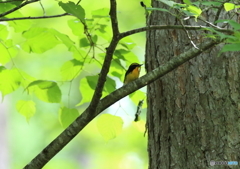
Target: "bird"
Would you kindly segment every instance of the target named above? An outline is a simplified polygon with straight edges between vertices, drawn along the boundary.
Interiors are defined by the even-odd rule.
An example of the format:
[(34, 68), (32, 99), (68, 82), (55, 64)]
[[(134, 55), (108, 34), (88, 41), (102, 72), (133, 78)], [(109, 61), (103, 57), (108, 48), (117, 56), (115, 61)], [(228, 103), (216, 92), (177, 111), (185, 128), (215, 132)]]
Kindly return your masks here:
[(133, 63), (129, 66), (129, 67), (125, 74), (124, 83), (124, 85), (128, 84), (128, 83), (133, 81), (137, 79), (138, 78), (140, 73), (141, 67), (143, 64)]

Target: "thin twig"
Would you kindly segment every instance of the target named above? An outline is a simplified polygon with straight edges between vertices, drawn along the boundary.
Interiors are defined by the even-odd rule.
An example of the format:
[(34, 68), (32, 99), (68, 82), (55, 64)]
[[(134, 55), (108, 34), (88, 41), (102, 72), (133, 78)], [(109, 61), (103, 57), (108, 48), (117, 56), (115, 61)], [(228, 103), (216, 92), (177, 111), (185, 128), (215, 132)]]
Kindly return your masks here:
[(45, 17), (46, 13), (46, 12), (43, 5), (42, 4), (41, 0), (39, 2), (41, 7), (43, 11), (43, 14)]
[(7, 21), (22, 20), (27, 20), (32, 19), (30, 20), (37, 19), (44, 19), (55, 18), (65, 16), (72, 16), (72, 15), (68, 13), (64, 13), (62, 14), (54, 15), (46, 16), (42, 16), (30, 17), (32, 16), (26, 17), (12, 18), (1, 18), (0, 21)]
[(184, 24), (183, 23), (181, 19), (179, 19), (180, 22), (183, 28), (183, 29), (185, 32), (187, 36), (194, 48), (198, 49), (199, 51), (199, 49), (195, 44), (191, 38), (190, 34), (189, 33), (186, 29)]
[(23, 7), (31, 3), (33, 3), (38, 1), (40, 0), (33, 0), (29, 1), (26, 1), (18, 6), (6, 12), (0, 14), (0, 17), (3, 17), (13, 12), (18, 10)]
[[(182, 25), (153, 25), (149, 26), (135, 29), (128, 31), (124, 32), (120, 34), (121, 38), (124, 37), (138, 33), (143, 32), (149, 30), (156, 30), (173, 29), (183, 29)], [(192, 26), (186, 25), (184, 26), (186, 30), (202, 30), (210, 28), (211, 27), (201, 26)], [(214, 28), (214, 30), (225, 33), (229, 34), (233, 34), (234, 32), (234, 31), (227, 29), (218, 28)]]

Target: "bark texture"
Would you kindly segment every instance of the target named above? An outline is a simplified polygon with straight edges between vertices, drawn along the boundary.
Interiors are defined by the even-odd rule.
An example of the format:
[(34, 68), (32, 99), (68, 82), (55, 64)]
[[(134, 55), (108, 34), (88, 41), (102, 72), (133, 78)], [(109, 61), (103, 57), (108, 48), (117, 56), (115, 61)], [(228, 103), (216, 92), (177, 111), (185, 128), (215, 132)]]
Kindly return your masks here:
[[(221, 45), (207, 51), (172, 71), (160, 79), (147, 86), (148, 102), (147, 122), (148, 134), (149, 169), (201, 169), (210, 167), (210, 161), (237, 161), (240, 163), (240, 87), (240, 53), (225, 53), (218, 57), (217, 55), (222, 46)], [(146, 59), (146, 68), (148, 72), (165, 63), (170, 59), (177, 56), (193, 47), (184, 30), (152, 30), (147, 32)], [(150, 25), (180, 25), (180, 21), (166, 13), (155, 11), (150, 16)], [(208, 39), (203, 39), (204, 31), (189, 31), (195, 43), (200, 47), (201, 42)], [(207, 20), (213, 21), (217, 13), (210, 10), (203, 13)], [(199, 25), (209, 26), (202, 22), (195, 22), (193, 18), (192, 20), (184, 22), (184, 24)], [(158, 7), (165, 8), (161, 2), (152, 0), (152, 7)], [(214, 167), (221, 168), (231, 168), (234, 166), (219, 166)], [(226, 14), (221, 12), (222, 17), (226, 18)]]

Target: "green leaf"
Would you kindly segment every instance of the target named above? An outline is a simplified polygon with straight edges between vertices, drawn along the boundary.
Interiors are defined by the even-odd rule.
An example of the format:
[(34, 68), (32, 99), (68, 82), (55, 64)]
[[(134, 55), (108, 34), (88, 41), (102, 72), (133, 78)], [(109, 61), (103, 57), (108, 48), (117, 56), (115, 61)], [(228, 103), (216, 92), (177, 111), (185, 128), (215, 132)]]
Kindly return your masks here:
[(228, 20), (224, 19), (222, 20), (218, 20), (214, 23), (221, 23), (221, 22), (230, 24), (234, 29), (235, 30), (240, 30), (240, 24), (233, 20)]
[(84, 58), (88, 55), (87, 54), (84, 50), (77, 49), (77, 47), (75, 46), (73, 46), (68, 50), (73, 53), (73, 56), (76, 60), (84, 62)]
[(1, 54), (0, 59), (0, 63), (4, 65), (10, 61), (11, 61), (11, 58), (15, 57), (17, 55), (18, 51), (16, 47), (12, 44), (12, 40), (10, 39), (9, 39), (1, 43), (0, 44), (0, 48)]
[(166, 0), (157, 0), (159, 1), (171, 7), (172, 7), (178, 3), (172, 1)]
[(3, 96), (4, 96), (16, 90), (20, 86), (22, 79), (22, 78), (17, 69), (13, 69), (9, 70), (8, 69), (4, 69), (4, 67), (2, 67), (0, 73), (0, 91), (1, 91)]
[[(8, 24), (10, 27), (14, 28), (14, 30), (16, 33), (20, 33), (28, 29), (33, 25), (31, 20), (12, 20), (14, 21), (9, 21)], [(16, 18), (25, 17), (25, 16), (21, 14), (20, 10), (18, 10), (14, 11), (14, 12), (7, 15), (5, 16), (8, 18)], [(0, 7), (2, 5), (1, 3)]]
[(114, 80), (107, 76), (107, 78), (106, 82), (104, 86), (104, 90), (103, 88), (104, 91), (103, 96), (105, 96), (111, 93), (116, 90), (116, 84), (115, 80)]
[(123, 125), (123, 121), (120, 117), (109, 114), (102, 114), (97, 120), (97, 127), (100, 133), (106, 141), (108, 141), (114, 138), (120, 134), (122, 130)]
[(4, 65), (4, 64), (8, 63), (11, 59), (11, 57), (10, 57), (7, 49), (6, 46), (4, 46), (1, 42), (0, 44), (0, 50), (1, 52), (0, 63)]
[(61, 69), (61, 74), (63, 78), (63, 80), (71, 80), (77, 77), (80, 73), (80, 71), (83, 66), (83, 62), (81, 62), (77, 60), (74, 59), (66, 62), (65, 62)]
[(110, 27), (108, 25), (102, 24), (97, 24), (98, 28), (97, 27), (94, 33), (105, 40), (106, 40), (106, 43), (110, 42), (111, 40), (112, 33)]
[[(79, 105), (90, 102), (92, 98), (92, 97), (97, 85), (97, 81), (99, 76), (97, 75), (93, 76), (87, 76), (81, 80), (80, 84), (80, 88), (79, 89), (81, 93), (82, 97), (82, 99), (80, 103), (77, 105)], [(106, 84), (105, 82), (104, 88), (102, 93), (102, 97), (103, 97), (109, 94), (115, 90), (116, 90), (116, 84), (114, 80), (108, 77), (107, 76)]]
[(103, 9), (98, 9), (94, 11), (92, 11), (92, 17), (95, 18), (109, 17), (109, 10), (110, 12), (109, 8), (101, 8)]
[(115, 49), (114, 56), (117, 56), (114, 58), (121, 59), (130, 63), (134, 63), (134, 62), (138, 61), (138, 57), (133, 53), (128, 50), (122, 49), (117, 49), (116, 51)]
[(191, 5), (192, 4), (190, 0), (183, 0), (184, 3), (188, 5)]
[[(9, 33), (6, 26), (1, 24), (0, 25), (0, 40), (6, 40), (8, 36), (8, 32)], [(0, 51), (1, 51), (1, 50), (0, 49)]]
[(234, 44), (226, 44), (219, 53), (218, 56), (219, 56), (224, 52), (231, 52), (240, 51), (240, 43), (236, 43)]
[(3, 13), (17, 6), (14, 5), (9, 3), (2, 3), (0, 6), (0, 13)]
[(71, 29), (73, 34), (77, 36), (82, 36), (83, 32), (83, 28), (84, 28), (82, 23), (77, 19), (72, 19), (68, 21), (68, 25)]
[(7, 2), (10, 3), (14, 5), (18, 6), (25, 0), (19, 0), (17, 1), (11, 1)]
[(61, 125), (65, 128), (67, 128), (79, 115), (79, 114), (78, 110), (73, 108), (74, 109), (66, 108), (68, 107), (64, 107), (60, 109), (59, 114), (59, 118)]
[(132, 49), (136, 46), (136, 44), (130, 37), (126, 37), (122, 39), (119, 44), (126, 48), (126, 49), (130, 51)]
[(56, 82), (43, 80), (38, 80), (31, 82), (27, 87), (27, 89), (33, 90), (35, 94), (40, 100), (51, 103), (59, 103), (61, 100), (61, 91), (58, 86)]
[(224, 7), (227, 12), (236, 8), (235, 4), (231, 3), (224, 3)]
[(147, 6), (151, 6), (151, 0), (142, 0), (145, 5)]
[(76, 4), (72, 2), (64, 3), (60, 1), (59, 3), (59, 7), (60, 5), (64, 11), (73, 15), (74, 16), (75, 16), (83, 22), (85, 22), (85, 11), (80, 5), (76, 5)]
[(26, 40), (22, 46), (22, 47), (25, 51), (29, 53), (31, 52), (38, 53), (42, 53), (52, 48), (61, 43), (57, 38), (54, 33), (53, 34), (51, 29), (36, 27), (34, 27), (23, 33), (23, 37), (27, 39)]
[(89, 47), (90, 45), (90, 44), (87, 38), (85, 37), (80, 39), (80, 44), (79, 42), (80, 47)]
[(194, 17), (195, 15), (195, 18), (199, 17), (201, 15), (202, 11), (201, 9), (197, 7), (192, 5), (189, 5), (186, 7), (187, 11), (188, 11), (193, 14)]
[(96, 44), (98, 40), (98, 36), (97, 35), (93, 35), (92, 38), (93, 43), (95, 43)]
[(31, 117), (35, 114), (36, 111), (35, 102), (31, 101), (32, 100), (27, 101), (23, 100), (19, 100), (16, 105), (17, 111), (24, 116), (25, 116), (26, 120), (29, 121)]
[(68, 35), (64, 34), (63, 34), (59, 32), (54, 29), (49, 29), (49, 33), (50, 32), (58, 38), (58, 40), (59, 40), (69, 49), (73, 46), (75, 46), (75, 42), (70, 39)]
[[(116, 84), (114, 80), (108, 77), (107, 78), (106, 83), (105, 83), (103, 91), (103, 97), (109, 94), (115, 90), (116, 90)], [(94, 90), (96, 89), (97, 81), (99, 76), (97, 75), (93, 76), (87, 76), (86, 78), (88, 83), (90, 87)]]
[(7, 69), (3, 66), (0, 66), (0, 74), (3, 70)]
[[(28, 20), (18, 20), (14, 21), (8, 22), (9, 26), (13, 27), (15, 32), (18, 33), (22, 33), (22, 32), (27, 30), (32, 26), (32, 22)], [(14, 16), (10, 15), (7, 16), (12, 16), (13, 19), (15, 15)], [(15, 16), (19, 17), (18, 15)]]
[(123, 66), (122, 65), (120, 60), (118, 59), (113, 59), (111, 65), (109, 72), (109, 76), (110, 75), (114, 77), (118, 77), (120, 79), (124, 78), (125, 74), (125, 71)]
[[(93, 88), (89, 87), (89, 84), (87, 78), (82, 78), (84, 79), (81, 79), (79, 88), (82, 98), (79, 104), (77, 104), (77, 106), (82, 105), (82, 104), (90, 102), (92, 97), (95, 90), (94, 86)], [(91, 84), (94, 85), (96, 84)]]

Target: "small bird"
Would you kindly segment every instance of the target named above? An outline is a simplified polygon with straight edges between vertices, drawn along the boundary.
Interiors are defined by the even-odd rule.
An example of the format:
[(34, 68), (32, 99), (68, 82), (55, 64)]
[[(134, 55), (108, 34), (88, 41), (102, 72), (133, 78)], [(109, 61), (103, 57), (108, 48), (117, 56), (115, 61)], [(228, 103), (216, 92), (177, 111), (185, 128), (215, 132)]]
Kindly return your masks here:
[(133, 63), (129, 66), (129, 67), (125, 74), (124, 83), (124, 85), (132, 81), (133, 81), (138, 78), (140, 73), (141, 67), (143, 64)]

